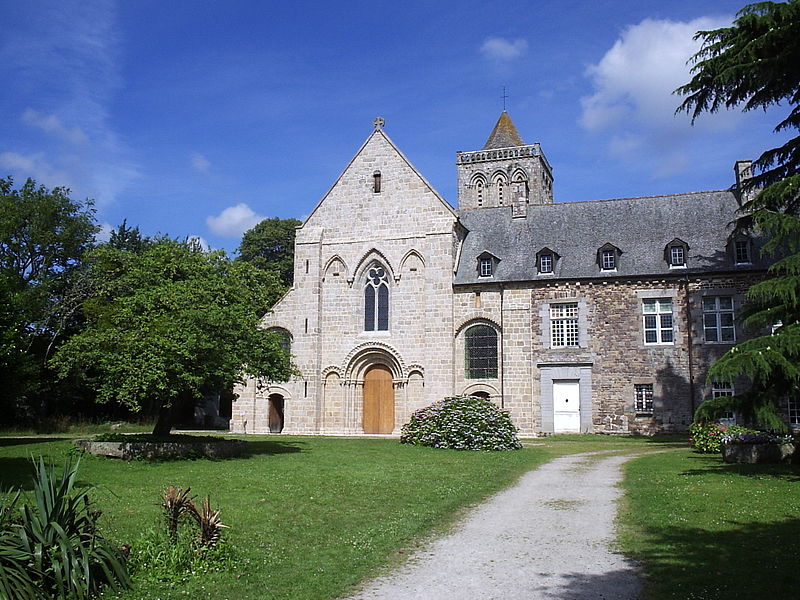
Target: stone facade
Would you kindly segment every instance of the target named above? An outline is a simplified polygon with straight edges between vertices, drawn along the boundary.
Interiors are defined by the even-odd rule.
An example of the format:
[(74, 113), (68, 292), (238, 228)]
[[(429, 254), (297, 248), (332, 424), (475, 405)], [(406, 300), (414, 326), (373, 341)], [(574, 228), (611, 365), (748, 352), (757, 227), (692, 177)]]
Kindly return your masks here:
[[(383, 132), (382, 120), (296, 234), (294, 286), (264, 319), (263, 327), (279, 330), (290, 339), (292, 357), (300, 375), (285, 383), (249, 381), (236, 391), (231, 428), (234, 432), (357, 435), (368, 433), (397, 434), (412, 412), (449, 395), (476, 394), (491, 398), (508, 411), (524, 436), (563, 431), (650, 433), (686, 430), (695, 407), (712, 393), (704, 378), (710, 363), (745, 334), (727, 323), (740, 307), (745, 290), (765, 271), (753, 258), (759, 241), (730, 239), (728, 226), (738, 201), (732, 191), (615, 201), (553, 204), (552, 171), (538, 144), (525, 145), (505, 112), (482, 150), (457, 154), (459, 210), (455, 210), (435, 192)], [(693, 214), (702, 214), (705, 223), (684, 223)]]

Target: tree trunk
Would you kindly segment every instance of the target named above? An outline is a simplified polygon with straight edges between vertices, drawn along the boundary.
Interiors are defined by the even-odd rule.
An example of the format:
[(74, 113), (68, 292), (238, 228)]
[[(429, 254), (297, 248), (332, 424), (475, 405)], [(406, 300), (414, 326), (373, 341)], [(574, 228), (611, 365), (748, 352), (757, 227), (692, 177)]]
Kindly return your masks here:
[(167, 437), (170, 433), (173, 425), (174, 415), (174, 408), (177, 400), (167, 405), (162, 404), (159, 410), (157, 419), (153, 431), (153, 435), (157, 437)]

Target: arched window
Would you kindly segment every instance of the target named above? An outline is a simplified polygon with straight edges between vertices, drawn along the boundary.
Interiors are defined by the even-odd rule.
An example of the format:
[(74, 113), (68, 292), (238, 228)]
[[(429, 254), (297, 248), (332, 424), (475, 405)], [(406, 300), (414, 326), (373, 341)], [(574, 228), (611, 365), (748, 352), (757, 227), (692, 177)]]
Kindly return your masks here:
[(477, 202), (478, 206), (482, 206), (483, 202), (483, 196), (484, 188), (483, 181), (479, 179), (476, 183), (476, 188)]
[(383, 331), (388, 330), (389, 318), (389, 290), (386, 269), (381, 265), (376, 263), (367, 270), (367, 279), (364, 290), (365, 322), (364, 331)]
[(267, 332), (275, 334), (279, 337), (279, 342), (281, 346), (287, 353), (291, 353), (291, 346), (292, 338), (290, 333), (285, 329), (278, 327), (274, 327), (267, 330), (269, 331)]
[(467, 379), (495, 379), (498, 375), (498, 343), (497, 332), (491, 327), (487, 325), (475, 325), (466, 330), (465, 335), (465, 375)]

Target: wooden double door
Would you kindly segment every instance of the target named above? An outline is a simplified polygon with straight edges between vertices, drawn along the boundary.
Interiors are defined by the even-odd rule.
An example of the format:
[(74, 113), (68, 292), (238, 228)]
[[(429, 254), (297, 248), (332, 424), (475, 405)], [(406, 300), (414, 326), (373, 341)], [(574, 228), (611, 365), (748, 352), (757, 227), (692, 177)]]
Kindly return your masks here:
[(364, 433), (390, 434), (394, 428), (394, 422), (395, 402), (392, 372), (385, 365), (376, 365), (369, 368), (365, 374), (364, 379), (363, 427)]

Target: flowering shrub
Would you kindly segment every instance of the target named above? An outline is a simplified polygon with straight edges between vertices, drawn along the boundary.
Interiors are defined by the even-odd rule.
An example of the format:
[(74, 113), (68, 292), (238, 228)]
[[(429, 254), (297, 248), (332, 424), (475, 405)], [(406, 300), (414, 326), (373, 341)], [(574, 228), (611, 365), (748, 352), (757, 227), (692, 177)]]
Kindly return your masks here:
[(773, 444), (790, 443), (794, 440), (792, 435), (776, 435), (771, 433), (763, 432), (748, 431), (746, 432), (729, 432), (723, 435), (721, 439), (723, 443), (732, 444)]
[(451, 397), (414, 412), (409, 422), (402, 427), (401, 442), (432, 447), (465, 450), (503, 450), (518, 449), (522, 447), (517, 437), (517, 429), (511, 421), (507, 411), (501, 410), (489, 400), (475, 397)]
[(724, 436), (743, 435), (749, 435), (757, 433), (753, 430), (741, 426), (733, 425), (728, 426), (714, 422), (695, 422), (689, 428), (690, 436), (689, 440), (693, 447), (700, 452), (707, 453), (715, 453), (721, 451), (721, 443)]

